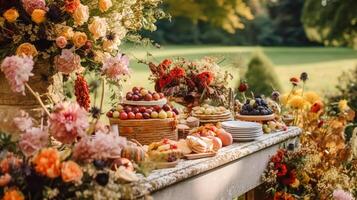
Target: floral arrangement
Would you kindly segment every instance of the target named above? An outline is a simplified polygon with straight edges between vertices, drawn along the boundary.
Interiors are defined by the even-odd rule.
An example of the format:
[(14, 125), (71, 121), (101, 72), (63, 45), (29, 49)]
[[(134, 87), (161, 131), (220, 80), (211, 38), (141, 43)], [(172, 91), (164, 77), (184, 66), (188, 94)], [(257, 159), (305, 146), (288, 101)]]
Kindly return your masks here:
[(139, 184), (134, 187), (131, 183), (139, 180), (133, 170), (135, 165), (129, 160), (121, 157), (121, 152), (127, 145), (126, 139), (113, 133), (105, 126), (99, 122), (90, 124), (88, 120), (88, 113), (76, 103), (63, 102), (57, 105), (51, 114), (48, 126), (35, 127), (32, 118), (23, 111), (22, 116), (14, 119), (21, 134), (19, 139), (15, 140), (5, 133), (0, 133), (0, 145), (1, 149), (0, 160), (0, 196), (4, 199), (122, 199), (128, 199), (135, 198), (136, 191), (144, 192), (146, 188)]
[(198, 104), (204, 100), (209, 99), (216, 101), (220, 104), (224, 103), (226, 101), (228, 94), (228, 82), (233, 76), (228, 72), (223, 70), (218, 64), (216, 59), (208, 57), (203, 58), (203, 59), (195, 61), (190, 61), (180, 58), (174, 61), (166, 59), (157, 65), (151, 62), (148, 64), (152, 73), (150, 78), (155, 84), (156, 91), (163, 92), (165, 96), (172, 97), (176, 102), (187, 105), (193, 106)]
[[(292, 92), (281, 95), (275, 91), (273, 94), (275, 100), (280, 103), (283, 108), (283, 115), (292, 117), (292, 123), (302, 128), (303, 132), (300, 138), (302, 147), (294, 152), (280, 150), (276, 155), (272, 157), (266, 172), (263, 177), (267, 184), (268, 190), (273, 195), (274, 199), (334, 199), (339, 200), (344, 199), (353, 200), (357, 195), (357, 149), (356, 130), (351, 139), (346, 139), (345, 134), (345, 127), (355, 118), (355, 112), (348, 106), (348, 102), (345, 99), (331, 105), (326, 105), (321, 97), (314, 92), (304, 91), (304, 85), (307, 79), (307, 74), (303, 73), (300, 78), (291, 78), (292, 88)], [(291, 177), (295, 177), (296, 181), (284, 181), (286, 176)], [(299, 85), (302, 81), (302, 89), (299, 89)]]
[[(143, 40), (138, 33), (142, 29), (154, 31), (156, 27), (154, 23), (159, 19), (166, 16), (159, 7), (161, 0), (100, 0), (94, 1), (82, 0), (0, 0), (0, 49), (1, 70), (9, 81), (12, 91), (25, 94), (25, 87), (31, 87), (25, 84), (34, 74), (30, 72), (40, 63), (47, 63), (49, 72), (58, 73), (76, 79), (76, 74), (83, 74), (94, 72), (97, 76), (102, 75), (113, 84), (118, 86), (121, 79), (128, 74), (129, 57), (119, 52), (119, 47), (122, 41), (138, 41)], [(78, 102), (88, 109), (88, 100), (79, 100)], [(83, 77), (77, 80), (83, 82)]]

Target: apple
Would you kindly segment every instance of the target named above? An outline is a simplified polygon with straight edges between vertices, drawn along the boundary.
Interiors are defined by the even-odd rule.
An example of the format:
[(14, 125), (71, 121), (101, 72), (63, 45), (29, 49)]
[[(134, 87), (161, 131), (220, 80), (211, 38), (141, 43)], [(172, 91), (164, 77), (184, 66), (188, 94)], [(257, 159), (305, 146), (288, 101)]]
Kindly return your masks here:
[(141, 89), (140, 92), (142, 96), (144, 96), (148, 94), (149, 94), (148, 90), (144, 89)]
[(166, 119), (167, 118), (167, 114), (163, 109), (161, 112), (160, 110), (159, 117), (161, 119)]
[(135, 119), (143, 119), (143, 114), (139, 112), (135, 114)]
[(140, 99), (139, 95), (135, 94), (134, 94), (132, 98), (133, 101), (139, 101)]
[(156, 105), (155, 104), (154, 109), (156, 112), (160, 112), (162, 108), (158, 105)]
[(171, 109), (171, 108), (168, 104), (164, 104), (166, 105), (163, 105), (162, 109), (166, 111), (170, 111)]
[(151, 118), (158, 118), (159, 116), (158, 112), (154, 111), (152, 112), (151, 113)]
[(152, 96), (154, 100), (159, 100), (160, 99), (160, 95), (158, 93), (154, 93)]
[(118, 111), (114, 111), (113, 114), (113, 118), (119, 118), (120, 114)]
[(139, 111), (142, 113), (144, 113), (146, 111), (146, 107), (142, 106), (143, 107), (139, 107)]
[(147, 101), (152, 101), (153, 99), (152, 95), (150, 94), (146, 94), (144, 98), (146, 102)]
[(135, 114), (133, 112), (129, 112), (128, 114), (128, 118), (131, 119), (135, 119)]
[(132, 110), (132, 112), (136, 113), (135, 114), (140, 112), (140, 111), (138, 107), (134, 107)]
[(171, 110), (177, 115), (179, 115), (179, 111), (175, 108)]
[(145, 119), (149, 119), (150, 118), (150, 114), (146, 112), (142, 114), (143, 118)]
[(113, 117), (113, 111), (108, 111), (106, 115), (106, 116), (110, 118)]
[(116, 110), (119, 112), (123, 111), (123, 106), (119, 104), (118, 106), (117, 104)]
[(125, 106), (124, 109), (124, 111), (128, 113), (132, 111), (132, 107), (128, 106)]
[(167, 112), (167, 117), (170, 118), (172, 118), (174, 115), (175, 114), (171, 111), (167, 111), (166, 114)]
[(162, 93), (159, 93), (160, 97), (160, 99), (164, 98), (166, 96)]
[(152, 113), (152, 109), (146, 109), (145, 112), (149, 114), (151, 114)]
[(135, 91), (139, 91), (141, 89), (138, 87), (134, 87), (132, 88), (132, 92), (136, 93), (135, 92)]
[(128, 119), (128, 114), (127, 113), (123, 111), (123, 112), (120, 113), (120, 118), (121, 120), (125, 120)]
[(132, 100), (133, 96), (134, 95), (130, 92), (126, 94), (126, 99), (128, 100)]

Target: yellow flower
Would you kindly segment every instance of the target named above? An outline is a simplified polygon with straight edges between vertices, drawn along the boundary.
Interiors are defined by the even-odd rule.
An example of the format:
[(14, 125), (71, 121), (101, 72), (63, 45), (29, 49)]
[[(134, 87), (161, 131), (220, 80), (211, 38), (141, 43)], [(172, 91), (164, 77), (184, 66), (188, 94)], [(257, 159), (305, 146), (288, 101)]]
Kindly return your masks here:
[(3, 197), (2, 200), (24, 200), (24, 197), (22, 193), (16, 189), (12, 188), (13, 189), (6, 190), (6, 192), (5, 192)]
[(300, 184), (300, 181), (296, 178), (294, 182), (291, 184), (289, 185), (294, 188), (298, 188)]
[(60, 36), (62, 36), (66, 38), (68, 40), (72, 39), (72, 38), (74, 34), (73, 28), (68, 26), (63, 26), (65, 27), (61, 27), (60, 34)]
[(74, 11), (73, 15), (72, 15), (76, 24), (80, 26), (87, 22), (89, 17), (89, 10), (88, 6), (83, 6), (85, 5), (80, 4), (78, 8)]
[(312, 91), (307, 91), (309, 92), (305, 92), (303, 96), (305, 100), (309, 102), (310, 104), (314, 104), (316, 102), (321, 100), (320, 96), (317, 93)]
[(110, 0), (99, 0), (98, 5), (99, 3), (99, 8), (101, 12), (106, 12), (112, 5), (112, 1)]
[[(279, 100), (282, 105), (286, 105), (288, 100), (288, 98), (289, 94), (284, 94), (280, 96)], [(292, 96), (289, 97), (290, 99)]]
[(3, 16), (8, 22), (12, 23), (16, 21), (19, 16), (19, 15), (18, 11), (14, 8), (11, 8), (4, 12)]
[(73, 36), (72, 40), (75, 46), (79, 48), (83, 46), (87, 41), (87, 35), (85, 33), (81, 32), (75, 32)]
[(289, 106), (294, 109), (303, 109), (305, 105), (305, 100), (300, 96), (293, 96), (289, 99), (288, 104)]
[(338, 104), (338, 107), (341, 112), (345, 111), (349, 109), (348, 102), (347, 100), (340, 100)]
[(46, 11), (45, 11), (41, 9), (36, 9), (32, 12), (31, 16), (32, 20), (33, 21), (38, 24), (43, 23), (46, 19)]
[(297, 95), (301, 96), (302, 94), (302, 89), (295, 89), (297, 90), (293, 90), (292, 93), (293, 95)]
[(23, 55), (35, 57), (38, 53), (36, 47), (33, 45), (29, 43), (24, 43), (22, 44), (17, 48), (16, 53), (18, 56), (22, 56)]
[(108, 26), (106, 21), (105, 18), (95, 17), (94, 17), (92, 22), (88, 27), (89, 31), (93, 34), (93, 37), (95, 40), (100, 38), (106, 36), (106, 34)]

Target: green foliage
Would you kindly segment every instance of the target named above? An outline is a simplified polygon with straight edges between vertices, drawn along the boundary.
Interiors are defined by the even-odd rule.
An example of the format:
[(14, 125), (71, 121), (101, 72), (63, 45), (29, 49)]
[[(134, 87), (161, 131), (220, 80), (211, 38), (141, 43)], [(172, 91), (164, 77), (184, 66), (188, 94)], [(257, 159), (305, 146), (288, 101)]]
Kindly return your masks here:
[(281, 86), (279, 82), (273, 65), (269, 58), (263, 53), (262, 52), (258, 52), (254, 54), (249, 62), (247, 72), (246, 72), (244, 77), (247, 82), (249, 85), (250, 90), (256, 95), (261, 95), (270, 96), (270, 95), (273, 90), (273, 88), (276, 90), (281, 90)]
[(322, 1), (320, 0), (305, 0), (303, 11), (302, 19), (308, 38), (314, 41), (322, 43), (325, 45), (336, 46), (357, 46), (357, 14), (356, 12), (357, 8), (357, 4), (355, 0), (341, 0), (337, 1), (327, 0)]
[(17, 146), (17, 144), (14, 140), (13, 142), (11, 135), (1, 132), (0, 133), (0, 152), (7, 151), (15, 153), (19, 153)]

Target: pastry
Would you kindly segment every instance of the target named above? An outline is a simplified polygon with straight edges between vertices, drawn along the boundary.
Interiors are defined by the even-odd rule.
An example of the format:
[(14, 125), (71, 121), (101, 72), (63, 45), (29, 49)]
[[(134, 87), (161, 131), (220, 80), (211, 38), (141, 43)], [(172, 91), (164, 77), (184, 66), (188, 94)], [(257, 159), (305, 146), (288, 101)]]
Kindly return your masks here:
[(183, 139), (179, 140), (177, 144), (179, 150), (180, 149), (182, 151), (183, 155), (186, 155), (192, 153), (192, 151), (190, 147), (188, 145), (187, 141)]
[(186, 139), (188, 145), (193, 152), (198, 153), (204, 153), (208, 152), (209, 148), (205, 141), (204, 142), (201, 138), (193, 136), (188, 136)]

